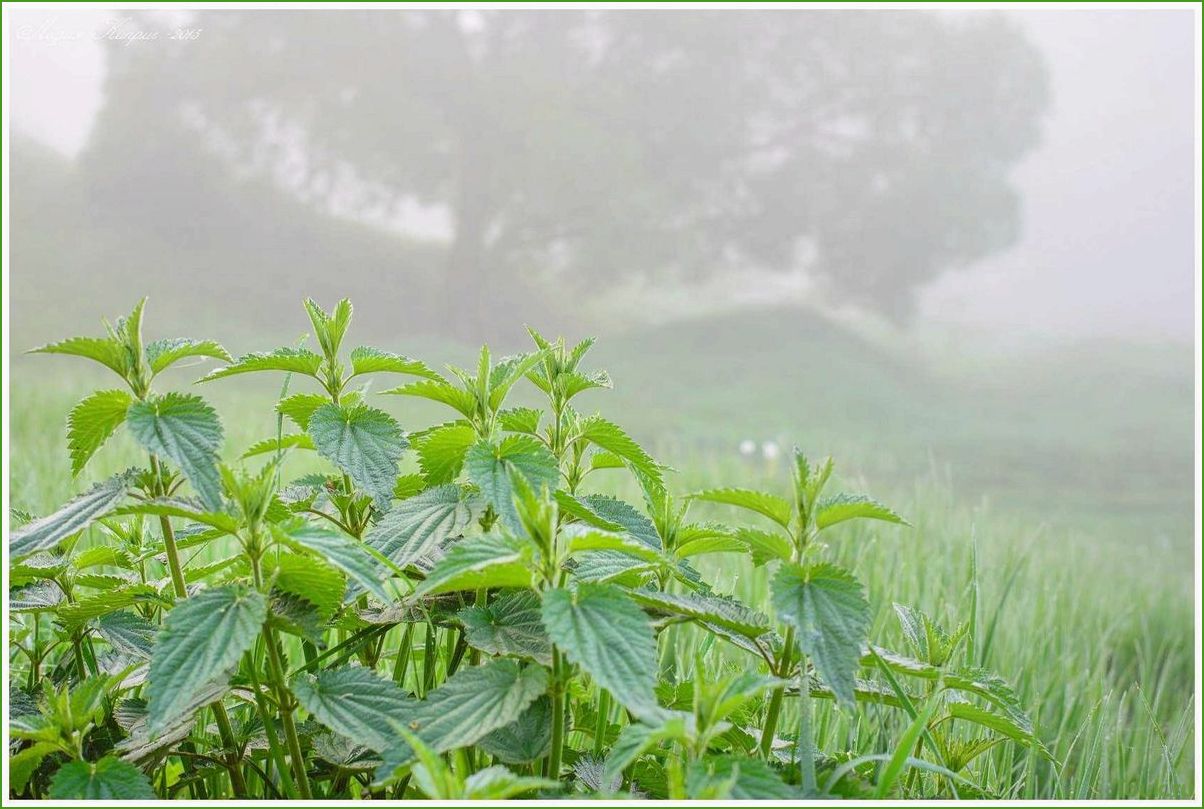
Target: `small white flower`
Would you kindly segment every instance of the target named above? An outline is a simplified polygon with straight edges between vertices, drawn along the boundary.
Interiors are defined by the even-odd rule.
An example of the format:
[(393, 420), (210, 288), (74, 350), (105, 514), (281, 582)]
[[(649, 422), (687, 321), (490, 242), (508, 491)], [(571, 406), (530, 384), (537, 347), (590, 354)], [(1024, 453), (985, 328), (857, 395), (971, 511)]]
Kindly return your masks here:
[(751, 456), (755, 454), (757, 447), (756, 441), (749, 439), (745, 439), (739, 443), (739, 451), (742, 456)]
[(780, 447), (775, 441), (767, 441), (762, 443), (761, 449), (763, 458), (767, 460), (772, 460), (777, 458), (780, 453)]

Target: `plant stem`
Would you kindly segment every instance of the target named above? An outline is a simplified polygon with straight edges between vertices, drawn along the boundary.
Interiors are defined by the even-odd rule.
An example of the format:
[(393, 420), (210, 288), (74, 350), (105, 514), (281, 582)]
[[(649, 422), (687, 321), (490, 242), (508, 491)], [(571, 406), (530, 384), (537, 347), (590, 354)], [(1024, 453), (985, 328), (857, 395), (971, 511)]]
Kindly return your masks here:
[[(231, 785), (236, 797), (246, 797), (246, 786), (240, 766), (235, 754), (235, 742), (229, 717), (223, 704), (219, 699), (211, 705), (222, 742), (227, 751), (225, 762), (231, 778)], [(182, 599), (187, 597), (187, 588), (170, 519), (165, 515), (160, 515), (160, 525), (175, 596)], [(150, 461), (158, 493), (162, 492), (164, 487), (160, 465), (156, 456), (151, 454)]]
[(562, 680), (563, 674), (563, 659), (558, 649), (553, 647), (552, 655), (553, 657), (551, 695), (553, 711), (551, 733), (551, 746), (547, 763), (546, 777), (558, 780), (563, 756), (565, 703), (566, 695)]
[(433, 689), (437, 662), (437, 639), (436, 634), (437, 630), (433, 623), (427, 623), (424, 641), (423, 671), (421, 680), (422, 684), (422, 692), (419, 696), (423, 698)]
[[(275, 632), (271, 626), (265, 623), (262, 630), (266, 646), (268, 669), (287, 743), (298, 790), (302, 799), (312, 798), (304, 759), (292, 714), (291, 697), (284, 680), (284, 667), (280, 658)], [(262, 576), (258, 556), (252, 555), (251, 559), (253, 576), (256, 587), (262, 587)]]
[(283, 754), (271, 718), (271, 714), (262, 691), (257, 673), (258, 665), (252, 654), (249, 661), (248, 670), (254, 692), (256, 705), (265, 729), (265, 736), (268, 742), (269, 754), (275, 764), (285, 791), (289, 797), (294, 797), (298, 793), (285, 764)]
[(404, 684), (404, 681), (412, 647), (412, 637), (415, 624), (411, 623), (406, 626), (399, 645), (396, 662), (394, 666), (393, 675), (393, 681), (399, 684)]
[(273, 678), (280, 715), (300, 796), (304, 799), (312, 798), (302, 751), (294, 722), (290, 703), (291, 697), (283, 681), (283, 668), (279, 655), (275, 634), (271, 627), (265, 625), (264, 630), (269, 668), (269, 674)]
[(595, 757), (601, 758), (604, 746), (606, 730), (609, 724), (610, 702), (609, 692), (599, 687), (596, 725), (595, 729), (593, 749)]
[(801, 654), (799, 664), (799, 706), (800, 718), (798, 744), (801, 782), (803, 797), (814, 797), (818, 791), (815, 766), (815, 749), (812, 725), (812, 704), (809, 677), (806, 670), (806, 657)]
[[(187, 596), (186, 584), (180, 562), (179, 555), (169, 517), (165, 515), (160, 515), (159, 519), (164, 542), (168, 565), (173, 584), (173, 588), (177, 597), (182, 598)], [(164, 492), (165, 488), (161, 469), (157, 456), (150, 454), (150, 463), (156, 488), (155, 495), (160, 497)]]
[(235, 740), (229, 717), (224, 707), (219, 701), (212, 705), (215, 720), (223, 746), (226, 751), (223, 757), (223, 762), (230, 775), (232, 790), (235, 796), (241, 798), (248, 797), (247, 789), (239, 763)]
[[(777, 723), (784, 698), (784, 686), (775, 689), (772, 694), (763, 729), (759, 747), (762, 757), (769, 758), (775, 736)], [(794, 647), (794, 627), (788, 627), (785, 635), (782, 654), (779, 660), (775, 674), (780, 677), (785, 677), (789, 672), (792, 662)]]

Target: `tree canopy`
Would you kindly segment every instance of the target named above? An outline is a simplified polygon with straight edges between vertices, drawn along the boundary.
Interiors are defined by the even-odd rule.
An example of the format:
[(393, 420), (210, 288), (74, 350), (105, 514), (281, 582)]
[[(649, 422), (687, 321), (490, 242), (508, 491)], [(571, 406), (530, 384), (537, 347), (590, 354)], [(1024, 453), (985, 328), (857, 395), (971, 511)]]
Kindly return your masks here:
[[(203, 167), (214, 157), (238, 174), (265, 176), (317, 207), (390, 217), (403, 208), (422, 211), (431, 231), (447, 238), (442, 272), (442, 312), (466, 312), (484, 327), (513, 280), (603, 288), (633, 274), (684, 281), (734, 269), (803, 272), (835, 299), (904, 319), (921, 284), (1012, 244), (1020, 223), (1019, 201), (1008, 172), (1037, 141), (1047, 96), (1043, 60), (1018, 28), (998, 14), (834, 11), (238, 11), (201, 11), (191, 23), (203, 36), (179, 47), (112, 48), (107, 100), (88, 159), (112, 167), (114, 152), (141, 143), (150, 169), (199, 186), (212, 181)], [(149, 217), (172, 215), (171, 184), (160, 182), (139, 201)], [(129, 110), (150, 103), (169, 113), (149, 125)], [(200, 149), (207, 160), (190, 162), (182, 155)]]

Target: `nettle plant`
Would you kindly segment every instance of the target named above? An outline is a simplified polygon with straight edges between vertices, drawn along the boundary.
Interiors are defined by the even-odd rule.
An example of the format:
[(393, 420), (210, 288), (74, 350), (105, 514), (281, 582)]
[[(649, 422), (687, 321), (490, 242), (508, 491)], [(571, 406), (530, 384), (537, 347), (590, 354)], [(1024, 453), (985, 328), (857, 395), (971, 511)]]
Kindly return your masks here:
[[(1006, 681), (957, 662), (970, 628), (949, 632), (918, 611), (897, 606), (909, 655), (870, 645), (871, 608), (855, 575), (826, 558), (829, 528), (856, 518), (906, 525), (896, 513), (866, 496), (828, 493), (833, 463), (811, 464), (796, 451), (789, 497), (733, 487), (674, 496), (663, 468), (613, 421), (576, 409), (578, 394), (612, 385), (606, 373), (582, 369), (592, 340), (571, 345), (531, 331), (532, 351), (496, 360), (483, 348), (474, 369), (449, 368), (445, 375), (414, 359), (365, 346), (343, 353), (353, 308), (344, 300), (329, 313), (305, 301), (318, 350), (292, 346), (234, 359), (216, 342), (178, 339), (142, 343), (142, 303), (97, 338), (75, 338), (34, 350), (99, 361), (124, 383), (86, 396), (67, 417), (71, 470), (74, 475), (122, 428), (145, 452), (144, 464), (107, 479), (41, 519), (14, 511), (9, 543), (11, 795), (40, 798), (495, 798), (574, 795), (779, 799), (826, 796), (979, 796), (971, 767), (976, 757), (1004, 741), (1045, 753)], [(216, 412), (198, 394), (157, 391), (160, 374), (188, 357), (225, 362), (199, 381), (209, 383), (252, 372), (282, 376), (275, 434), (247, 448), (233, 465), (222, 462), (223, 431)], [(878, 753), (819, 751), (815, 743), (815, 700), (834, 700), (844, 712), (864, 701), (902, 711), (901, 734)], [(708, 586), (698, 560), (708, 554), (740, 554), (772, 572), (771, 617)], [(363, 380), (384, 373), (410, 378), (384, 395), (427, 399), (449, 408), (448, 421), (408, 434), (389, 412), (371, 405)], [(695, 638), (692, 672), (683, 678), (661, 666), (676, 632)], [(585, 489), (613, 475), (628, 476), (644, 502), (634, 504)], [(751, 521), (737, 524), (694, 519), (697, 509), (739, 508)], [(285, 481), (284, 462), (299, 452), (321, 471)], [(507, 404), (520, 383), (545, 400), (542, 409)]]

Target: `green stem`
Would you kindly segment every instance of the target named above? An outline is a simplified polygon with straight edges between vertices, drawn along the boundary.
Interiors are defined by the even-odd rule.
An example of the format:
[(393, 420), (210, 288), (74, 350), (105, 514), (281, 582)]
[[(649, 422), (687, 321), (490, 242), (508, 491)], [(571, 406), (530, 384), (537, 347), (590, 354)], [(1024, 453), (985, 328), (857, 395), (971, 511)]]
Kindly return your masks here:
[(223, 762), (229, 772), (232, 790), (235, 797), (243, 798), (248, 797), (247, 789), (238, 758), (235, 739), (228, 714), (221, 703), (217, 701), (212, 707), (222, 744), (226, 751), (223, 757)]
[(603, 753), (606, 733), (609, 723), (610, 701), (609, 692), (599, 687), (597, 715), (593, 746), (594, 757), (601, 758)]
[[(768, 758), (771, 752), (779, 716), (784, 698), (784, 687), (779, 687), (773, 691), (768, 709), (759, 747), (762, 758)], [(794, 627), (788, 627), (785, 635), (782, 654), (779, 660), (775, 674), (780, 677), (784, 677), (789, 673), (793, 657), (794, 645)]]
[(288, 797), (296, 797), (297, 791), (284, 760), (283, 752), (276, 734), (270, 711), (262, 691), (257, 672), (258, 666), (254, 655), (250, 655), (248, 670), (254, 692), (256, 705), (262, 722), (264, 726), (270, 756), (280, 774), (281, 782)]
[(815, 748), (812, 725), (812, 704), (809, 677), (806, 670), (806, 656), (800, 656), (799, 671), (799, 708), (800, 718), (798, 743), (800, 766), (801, 787), (804, 798), (815, 797), (818, 792), (815, 765)]
[(160, 516), (160, 523), (165, 542), (166, 555), (175, 593), (178, 598), (183, 598), (187, 596), (187, 588), (179, 558), (179, 553), (174, 538), (174, 533), (171, 528), (169, 518), (165, 516)]
[(565, 704), (566, 696), (563, 680), (563, 673), (564, 661), (558, 648), (553, 647), (553, 657), (551, 695), (553, 710), (551, 732), (551, 746), (547, 763), (546, 777), (559, 781), (559, 776), (563, 757)]
[(437, 630), (433, 623), (427, 623), (424, 641), (423, 671), (421, 680), (422, 684), (422, 692), (419, 696), (423, 698), (433, 689), (437, 663)]
[(39, 682), (40, 678), (40, 669), (43, 653), (40, 647), (39, 631), (40, 623), (40, 617), (38, 613), (33, 613), (33, 651), (30, 657), (30, 668), (28, 684), (28, 691), (33, 692), (35, 684)]
[(280, 715), (300, 796), (303, 800), (312, 798), (303, 754), (293, 718), (289, 694), (283, 679), (283, 668), (279, 655), (275, 634), (271, 627), (265, 625), (264, 630), (269, 668), (269, 674), (273, 678)]
[[(271, 626), (265, 623), (262, 630), (266, 646), (268, 669), (287, 743), (293, 770), (300, 797), (304, 799), (312, 798), (305, 762), (292, 714), (291, 695), (287, 688), (284, 677), (285, 669), (281, 660), (275, 632)], [(253, 576), (256, 587), (262, 588), (262, 576), (258, 557), (253, 555), (251, 559)]]
[(357, 530), (359, 527), (359, 517), (358, 510), (354, 502), (355, 489), (352, 480), (348, 474), (344, 473), (342, 477), (344, 489), (348, 497), (348, 503), (347, 512), (345, 516), (347, 525), (350, 529), (348, 532), (359, 538), (359, 534)]
[(74, 652), (74, 661), (76, 665), (78, 678), (82, 681), (87, 679), (87, 672), (84, 663), (80, 638), (78, 633), (73, 633), (71, 640)]
[[(769, 698), (769, 708), (765, 716), (765, 725), (761, 732), (761, 757), (768, 758), (773, 748), (774, 734), (778, 732), (778, 716), (781, 712), (781, 704), (786, 695), (785, 686), (773, 690), (773, 696)], [(790, 673), (790, 667), (795, 651), (795, 627), (787, 626), (786, 633), (776, 674), (781, 678)]]
[(396, 660), (393, 672), (393, 681), (399, 684), (403, 684), (408, 666), (412, 647), (412, 637), (415, 624), (411, 623), (406, 626), (399, 646)]
[[(211, 705), (219, 731), (223, 746), (227, 749), (226, 763), (231, 779), (231, 785), (236, 797), (245, 797), (246, 787), (242, 772), (234, 751), (235, 742), (228, 713), (219, 699)], [(180, 599), (187, 597), (187, 589), (178, 550), (170, 520), (166, 515), (160, 515), (160, 525), (175, 596)], [(161, 469), (157, 457), (152, 454), (150, 460), (157, 491), (162, 492), (164, 488)]]

